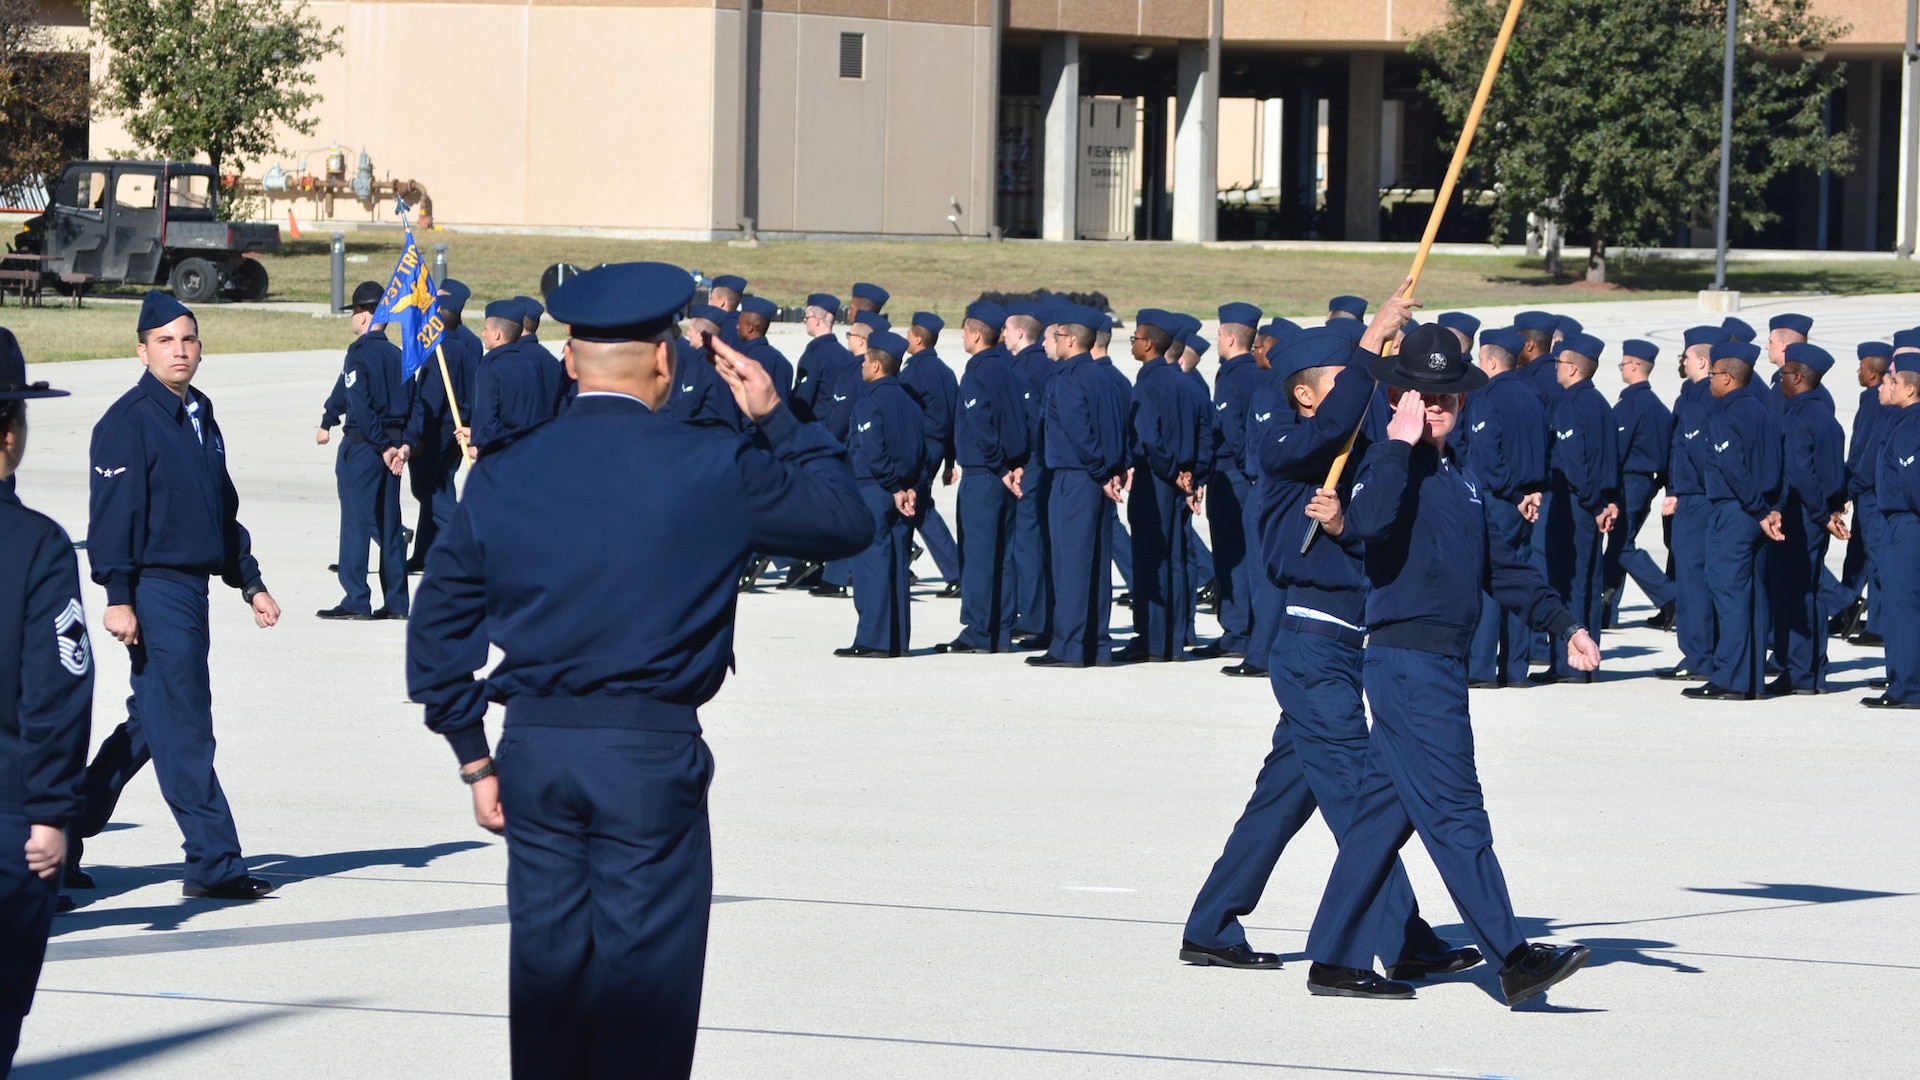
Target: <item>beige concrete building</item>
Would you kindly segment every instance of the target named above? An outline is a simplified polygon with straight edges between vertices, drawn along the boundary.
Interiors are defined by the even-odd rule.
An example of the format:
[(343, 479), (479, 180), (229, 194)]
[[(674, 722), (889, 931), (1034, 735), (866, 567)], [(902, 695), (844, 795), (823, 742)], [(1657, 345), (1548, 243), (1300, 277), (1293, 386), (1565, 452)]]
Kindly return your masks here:
[[(320, 66), (317, 133), (287, 138), (282, 172), (318, 171), (331, 144), (369, 156), (378, 175), (417, 179), (431, 192), (439, 222), (477, 226), (597, 228), (671, 237), (806, 236), (1026, 236), (1208, 240), (1223, 237), (1399, 238), (1425, 220), (1419, 197), (1442, 173), (1439, 115), (1423, 97), (1405, 43), (1442, 17), (1445, 0), (790, 0), (325, 0), (311, 10), (343, 31), (344, 52)], [(1862, 134), (1862, 159), (1847, 177), (1800, 176), (1769, 197), (1792, 200), (1794, 211), (1769, 241), (1778, 246), (1884, 249), (1894, 243), (1902, 144), (1903, 0), (1816, 0), (1817, 11), (1850, 25), (1827, 59), (1848, 65), (1849, 81), (1832, 114)], [(94, 124), (92, 154), (128, 148), (110, 117)], [(76, 37), (85, 31), (77, 7), (63, 0), (48, 15)]]

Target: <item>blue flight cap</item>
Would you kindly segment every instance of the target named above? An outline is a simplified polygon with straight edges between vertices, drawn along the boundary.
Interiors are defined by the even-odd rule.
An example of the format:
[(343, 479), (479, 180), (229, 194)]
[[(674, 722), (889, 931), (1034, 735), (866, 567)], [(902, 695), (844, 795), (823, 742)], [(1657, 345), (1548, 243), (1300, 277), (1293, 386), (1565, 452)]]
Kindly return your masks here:
[(1348, 338), (1349, 341), (1356, 344), (1365, 336), (1367, 329), (1366, 325), (1356, 320), (1336, 319), (1328, 322), (1325, 328), (1330, 329)]
[(1331, 366), (1344, 366), (1350, 362), (1354, 352), (1353, 342), (1345, 336), (1327, 328), (1311, 328), (1294, 333), (1270, 364), (1285, 379), (1312, 368)]
[(876, 309), (883, 309), (890, 296), (886, 290), (874, 284), (860, 281), (853, 286), (851, 292), (854, 297), (868, 300), (873, 303)]
[(138, 333), (142, 334), (171, 322), (183, 316), (193, 316), (192, 311), (172, 296), (157, 290), (149, 290), (143, 299), (137, 326)]
[(1286, 340), (1302, 331), (1299, 325), (1288, 319), (1281, 317), (1277, 317), (1258, 329), (1258, 334), (1280, 340)]
[(1576, 319), (1570, 316), (1561, 315), (1556, 317), (1555, 330), (1564, 337), (1570, 337), (1582, 333), (1584, 329), (1583, 325)]
[(830, 294), (820, 293), (814, 293), (807, 296), (806, 307), (819, 307), (831, 313), (837, 313), (842, 307), (837, 297)]
[(1333, 298), (1329, 301), (1328, 308), (1329, 312), (1342, 312), (1350, 315), (1355, 319), (1364, 319), (1369, 302), (1365, 298), (1349, 295), (1341, 295)]
[(887, 353), (899, 360), (908, 356), (909, 346), (905, 339), (890, 330), (874, 330), (867, 339), (867, 348), (869, 352), (876, 350)]
[(53, 389), (44, 381), (31, 383), (27, 382), (24, 356), (13, 333), (5, 327), (0, 327), (0, 401), (23, 400), (70, 396), (68, 391)]
[(1080, 325), (1096, 332), (1100, 331), (1105, 320), (1103, 314), (1090, 306), (1067, 303), (1057, 304), (1049, 323), (1055, 325)]
[(1835, 361), (1832, 355), (1826, 350), (1816, 345), (1805, 342), (1788, 343), (1783, 352), (1785, 361), (1801, 364), (1811, 369), (1818, 375), (1823, 376), (1831, 369)]
[(1145, 308), (1138, 311), (1135, 321), (1136, 326), (1152, 326), (1171, 335), (1175, 334), (1181, 325), (1179, 317), (1170, 312), (1156, 308)]
[(500, 319), (517, 323), (522, 321), (522, 307), (518, 299), (508, 298), (489, 302), (484, 309), (484, 317), (488, 319)]
[(1008, 316), (1008, 310), (995, 302), (980, 300), (968, 305), (965, 315), (967, 319), (979, 321), (991, 328), (997, 330), (1003, 326)]
[(1862, 360), (1872, 357), (1891, 357), (1893, 346), (1888, 342), (1865, 342), (1857, 345), (1857, 358)]
[(1180, 326), (1180, 335), (1185, 336), (1198, 333), (1203, 324), (1200, 319), (1185, 313), (1175, 313), (1175, 318), (1179, 320)]
[(1507, 352), (1516, 359), (1525, 346), (1526, 340), (1516, 329), (1509, 327), (1483, 331), (1479, 337), (1481, 347), (1494, 346)]
[(1756, 334), (1752, 326), (1740, 319), (1733, 317), (1724, 318), (1721, 328), (1728, 333), (1733, 340), (1744, 342), (1750, 342), (1755, 338)]
[(642, 340), (666, 331), (674, 324), (677, 313), (685, 308), (694, 291), (692, 275), (680, 267), (658, 262), (630, 262), (602, 265), (565, 281), (549, 295), (552, 317), (568, 326), (570, 337), (589, 342), (620, 342)]
[(1187, 347), (1196, 354), (1196, 357), (1203, 356), (1210, 347), (1210, 342), (1197, 333), (1189, 335), (1186, 341)]
[(715, 277), (710, 281), (710, 288), (730, 290), (737, 294), (743, 294), (749, 285), (744, 277), (729, 274)]
[(913, 313), (911, 320), (911, 325), (922, 329), (937, 336), (944, 328), (944, 321), (935, 313), (923, 311)]
[(1797, 333), (1804, 337), (1810, 334), (1813, 321), (1810, 317), (1795, 313), (1784, 313), (1772, 317), (1769, 322), (1769, 331), (1784, 329)]
[(1096, 333), (1104, 333), (1110, 335), (1116, 325), (1111, 314), (1101, 313), (1100, 325), (1094, 327)]
[(1595, 336), (1581, 332), (1576, 332), (1564, 337), (1555, 352), (1575, 352), (1597, 362), (1601, 357), (1606, 344)]
[(1731, 340), (1715, 344), (1712, 350), (1711, 359), (1715, 361), (1723, 359), (1736, 359), (1750, 366), (1756, 363), (1761, 353), (1760, 347), (1750, 343)]
[(778, 313), (778, 306), (766, 298), (755, 296), (749, 296), (742, 299), (740, 305), (741, 312), (755, 314), (771, 321)]
[(1623, 356), (1643, 360), (1650, 364), (1655, 362), (1659, 352), (1658, 346), (1648, 341), (1640, 339), (1630, 339), (1622, 343), (1621, 348)]
[(866, 327), (872, 332), (889, 332), (892, 328), (891, 323), (883, 316), (877, 313), (862, 310), (854, 313), (853, 322)]
[(1513, 325), (1517, 330), (1546, 333), (1550, 335), (1557, 329), (1559, 318), (1550, 313), (1538, 310), (1530, 310), (1516, 314)]
[(537, 324), (541, 319), (546, 310), (538, 300), (528, 296), (521, 295), (512, 298), (520, 304), (520, 316), (523, 322), (533, 322)]
[(723, 309), (711, 304), (704, 304), (693, 307), (688, 313), (688, 318), (705, 320), (712, 323), (717, 327), (723, 325), (728, 313)]
[(1697, 345), (1715, 345), (1730, 339), (1727, 331), (1722, 327), (1701, 325), (1689, 328), (1683, 332), (1683, 348), (1691, 348)]
[(439, 283), (439, 291), (444, 294), (439, 299), (439, 307), (457, 314), (462, 312), (471, 295), (470, 288), (454, 278)]
[(1896, 349), (1920, 348), (1920, 327), (1896, 331), (1892, 338), (1892, 346)]
[(1260, 308), (1252, 304), (1241, 302), (1235, 302), (1220, 306), (1217, 313), (1219, 322), (1223, 324), (1229, 323), (1257, 327), (1263, 314)]
[(1449, 311), (1439, 315), (1435, 320), (1439, 325), (1455, 330), (1464, 335), (1470, 343), (1478, 333), (1481, 325), (1480, 320), (1463, 312)]

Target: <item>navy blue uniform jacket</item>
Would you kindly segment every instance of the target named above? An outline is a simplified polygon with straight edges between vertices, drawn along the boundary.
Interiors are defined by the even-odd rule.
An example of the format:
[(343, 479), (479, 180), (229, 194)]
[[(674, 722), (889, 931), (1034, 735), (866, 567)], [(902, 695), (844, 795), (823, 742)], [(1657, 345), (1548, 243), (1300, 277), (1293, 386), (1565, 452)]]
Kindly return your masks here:
[[(1026, 388), (1025, 407), (1029, 417), (1029, 445), (1036, 448), (1044, 445), (1043, 427), (1047, 384), (1054, 373), (1054, 365), (1040, 344), (1029, 345), (1011, 358), (1011, 366)], [(1045, 461), (1050, 467), (1050, 458)]]
[[(816, 425), (803, 425), (782, 406), (757, 426), (762, 445), (719, 428), (671, 422), (630, 397), (581, 396), (565, 415), (478, 462), (450, 524), (430, 552), (407, 629), (408, 694), (426, 707), (427, 727), (447, 738), (463, 764), (487, 755), (484, 715), (488, 699), (564, 711), (578, 725), (698, 732), (695, 709), (716, 694), (731, 664), (738, 575), (750, 551), (815, 560), (850, 558), (872, 543), (873, 519), (856, 490), (843, 450)], [(487, 663), (489, 642), (504, 653), (484, 682), (473, 677)]]
[(930, 462), (928, 469), (929, 477), (943, 472), (955, 462), (954, 416), (958, 391), (957, 380), (951, 369), (931, 348), (904, 359), (899, 378), (900, 384), (922, 409), (925, 418)]
[(1145, 362), (1132, 386), (1129, 419), (1130, 450), (1135, 468), (1147, 470), (1170, 485), (1181, 472), (1191, 472), (1196, 485), (1205, 479), (1212, 462), (1201, 458), (1211, 453), (1211, 405), (1178, 366), (1161, 358)]
[[(76, 558), (68, 535), (50, 519), (23, 506), (11, 489), (0, 485), (0, 812), (25, 816), (31, 823), (64, 826), (80, 812), (80, 788), (90, 736), (93, 668), (85, 614), (81, 604)], [(6, 852), (7, 858), (21, 859), (20, 852)]]
[[(1882, 423), (1882, 448), (1875, 466), (1875, 488), (1880, 510), (1887, 514), (1903, 512), (1920, 515), (1920, 407), (1910, 406), (1903, 408), (1890, 408)], [(1888, 557), (1912, 557), (1910, 553), (1889, 553)]]
[(1709, 379), (1683, 383), (1674, 407), (1667, 482), (1668, 493), (1675, 496), (1705, 495), (1705, 473), (1710, 444), (1706, 427), (1716, 401), (1711, 396)]
[(1672, 439), (1673, 415), (1653, 391), (1649, 383), (1643, 382), (1624, 387), (1612, 411), (1622, 472), (1663, 477), (1668, 474)]
[[(438, 358), (430, 356), (416, 375), (417, 387), (407, 427), (406, 441), (410, 446), (444, 448), (457, 445), (452, 414), (447, 405), (446, 380), (442, 375)], [(447, 372), (454, 384), (455, 400), (462, 421), (470, 424), (475, 375), (483, 350), (477, 337), (463, 326), (444, 336), (441, 349), (447, 362)]]
[(1844, 453), (1844, 435), (1829, 400), (1809, 391), (1784, 401), (1780, 415), (1783, 440), (1784, 513), (1801, 512), (1809, 522), (1822, 526), (1832, 514), (1843, 511), (1848, 498)]
[(556, 366), (548, 353), (537, 345), (526, 346), (524, 340), (495, 348), (483, 357), (476, 374), (474, 412), (471, 428), (471, 444), (482, 449), (502, 443), (553, 418), (558, 380), (551, 378), (547, 368)]
[(88, 548), (92, 579), (106, 589), (108, 605), (131, 604), (140, 574), (158, 568), (198, 577), (220, 576), (226, 584), (242, 589), (258, 589), (262, 580), (247, 531), (237, 520), (238, 497), (227, 470), (225, 445), (209, 398), (195, 388), (188, 391), (198, 403), (204, 441), (196, 436), (183, 400), (147, 372), (110, 408), (92, 430)]
[(1736, 503), (1756, 521), (1781, 507), (1783, 482), (1781, 423), (1763, 399), (1773, 391), (1757, 384), (1751, 383), (1715, 401), (1709, 412), (1706, 437), (1709, 441), (1704, 477), (1707, 497), (1714, 502), (1730, 501)]
[(403, 353), (378, 329), (364, 334), (348, 347), (343, 375), (346, 393), (346, 432), (350, 441), (356, 437), (384, 450), (396, 448), (405, 443), (416, 387), (414, 383), (403, 376)]
[(1250, 353), (1222, 361), (1215, 379), (1213, 400), (1219, 444), (1219, 469), (1236, 468), (1243, 477), (1251, 478), (1258, 463), (1250, 463), (1246, 456), (1246, 427), (1247, 411), (1254, 391), (1259, 384), (1261, 372), (1254, 356)]
[(955, 420), (955, 459), (962, 468), (985, 468), (1000, 476), (1025, 464), (1030, 454), (1029, 419), (1024, 400), (1025, 389), (1002, 349), (995, 345), (971, 356), (958, 386), (958, 404)]
[(739, 351), (758, 362), (767, 372), (779, 397), (784, 401), (791, 396), (794, 383), (793, 365), (766, 338), (761, 337), (737, 346)]
[(861, 380), (860, 362), (832, 333), (812, 337), (801, 354), (790, 404), (800, 420), (824, 423), (835, 437), (844, 441), (854, 399), (858, 393)]
[(1467, 394), (1451, 441), (1462, 464), (1484, 482), (1488, 491), (1501, 502), (1514, 503), (1545, 487), (1548, 476), (1545, 411), (1538, 398), (1522, 380), (1518, 369), (1493, 376), (1483, 389)]
[(671, 417), (684, 422), (716, 424), (735, 431), (743, 430), (744, 421), (730, 389), (708, 359), (704, 350), (695, 348), (683, 338), (676, 340), (675, 381), (664, 411)]
[(1895, 410), (1880, 403), (1878, 386), (1862, 390), (1854, 420), (1845, 463), (1848, 477), (1848, 494), (1855, 500), (1874, 491), (1876, 465), (1880, 446), (1884, 436), (1885, 422)]
[[(1362, 561), (1364, 547), (1350, 527), (1337, 537), (1322, 534), (1303, 554), (1300, 549), (1311, 522), (1303, 510), (1316, 491), (1326, 483), (1329, 469), (1368, 409), (1375, 383), (1365, 369), (1349, 365), (1336, 376), (1334, 384), (1311, 418), (1302, 416), (1281, 402), (1276, 414), (1254, 426), (1268, 431), (1256, 458), (1259, 532), (1264, 566), (1270, 581), (1287, 590), (1288, 600), (1319, 610), (1357, 626), (1365, 626), (1366, 583)], [(1370, 444), (1366, 434), (1360, 434), (1335, 489), (1345, 494)], [(1284, 380), (1274, 378), (1273, 385), (1284, 386)]]
[(895, 376), (886, 376), (867, 383), (854, 404), (850, 447), (855, 481), (874, 484), (891, 493), (918, 487), (930, 478), (932, 467), (928, 452), (925, 421), (919, 406)]
[(1082, 353), (1057, 364), (1057, 370), (1045, 383), (1045, 462), (1048, 469), (1079, 470), (1102, 484), (1126, 469), (1126, 449), (1129, 402), (1121, 384), (1107, 374), (1089, 354)]
[(1565, 388), (1554, 406), (1550, 428), (1553, 441), (1549, 448), (1550, 483), (1555, 494), (1570, 494), (1588, 515), (1598, 515), (1608, 504), (1620, 502), (1620, 457), (1616, 443), (1616, 431), (1611, 409), (1602, 394), (1587, 379)]

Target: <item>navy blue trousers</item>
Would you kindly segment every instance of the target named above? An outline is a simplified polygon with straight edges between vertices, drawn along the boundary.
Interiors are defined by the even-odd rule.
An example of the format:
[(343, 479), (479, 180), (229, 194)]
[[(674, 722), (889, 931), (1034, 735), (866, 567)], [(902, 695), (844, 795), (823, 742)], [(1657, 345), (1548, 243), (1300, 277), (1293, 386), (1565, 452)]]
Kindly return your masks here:
[(24, 855), (31, 822), (18, 812), (0, 812), (0, 1079), (8, 1074), (19, 1040), (22, 1023), (31, 1006), (43, 962), (58, 891), (58, 876), (46, 881), (29, 872)]
[(943, 580), (958, 583), (961, 571), (961, 558), (959, 548), (951, 531), (933, 501), (933, 489), (930, 484), (919, 493), (919, 505), (922, 509), (912, 525), (922, 539), (926, 551), (933, 560)]
[(407, 469), (410, 490), (419, 506), (413, 549), (416, 559), (422, 559), (431, 548), (439, 532), (450, 523), (457, 501), (456, 479), (465, 455), (456, 441), (423, 451), (408, 460)]
[(1920, 620), (1913, 617), (1913, 612), (1920, 612), (1920, 561), (1915, 560), (1915, 553), (1920, 551), (1920, 518), (1905, 511), (1882, 516), (1879, 561), (1881, 587), (1886, 611), (1895, 613), (1881, 623), (1879, 630), (1884, 639), (1886, 673), (1890, 681), (1888, 695), (1898, 701), (1920, 704)]
[(1708, 535), (1706, 574), (1716, 619), (1717, 634), (1711, 658), (1705, 672), (1713, 684), (1741, 693), (1759, 693), (1764, 689), (1769, 616), (1765, 586), (1769, 542), (1756, 521), (1732, 501), (1711, 503), (1711, 522)]
[(207, 581), (148, 571), (136, 587), (134, 607), (140, 630), (140, 643), (130, 647), (132, 695), (127, 700), (128, 719), (107, 737), (88, 769), (82, 787), (83, 809), (73, 825), (74, 836), (96, 835), (107, 823), (124, 787), (148, 760), (152, 761), (160, 790), (183, 835), (184, 884), (209, 887), (247, 874), (231, 810), (216, 774), (209, 664), (208, 591)]
[(1861, 625), (1879, 629), (1880, 598), (1878, 594), (1877, 530), (1884, 528), (1876, 498), (1869, 492), (1855, 499), (1849, 538), (1844, 556), (1841, 575), (1836, 579), (1824, 566), (1820, 570), (1824, 604), (1830, 612), (1837, 613), (1866, 593), (1867, 617)]
[(707, 800), (714, 760), (698, 734), (514, 725), (510, 716), (497, 751), (509, 862), (511, 1061), (515, 1078), (686, 1077), (694, 1057), (712, 893), (712, 862)]
[(1256, 490), (1249, 493), (1243, 515), (1243, 527), (1250, 546), (1248, 579), (1251, 585), (1248, 642), (1245, 651), (1246, 662), (1263, 668), (1271, 652), (1284, 607), (1284, 593), (1271, 579), (1264, 564), (1264, 545), (1260, 538)]
[(859, 494), (874, 518), (874, 539), (869, 548), (851, 560), (854, 604), (858, 621), (853, 645), (902, 655), (908, 650), (911, 597), (909, 567), (911, 524), (899, 514), (891, 494), (877, 485), (863, 482), (858, 487)]
[(1133, 603), (1134, 625), (1147, 655), (1168, 660), (1181, 654), (1192, 617), (1194, 590), (1190, 567), (1189, 527), (1191, 512), (1179, 488), (1136, 466), (1135, 481), (1126, 504), (1133, 541), (1135, 590)]
[(1766, 586), (1772, 625), (1772, 646), (1791, 685), (1797, 688), (1826, 689), (1828, 622), (1832, 614), (1818, 585), (1832, 535), (1824, 529), (1824, 520), (1811, 520), (1796, 502), (1783, 509), (1784, 542), (1768, 544)]
[(1526, 943), (1516, 918), (1493, 840), (1476, 767), (1464, 660), (1420, 651), (1374, 646), (1365, 650), (1364, 683), (1374, 720), (1368, 751), (1368, 766), (1357, 797), (1353, 823), (1343, 843), (1309, 935), (1306, 952), (1315, 961), (1343, 967), (1372, 968), (1378, 946), (1369, 919), (1370, 909), (1393, 875), (1398, 849), (1417, 831), (1462, 918), (1490, 962), (1498, 964)]
[(1078, 469), (1052, 472), (1048, 500), (1052, 588), (1054, 603), (1049, 654), (1062, 661), (1083, 666), (1108, 664), (1111, 659), (1110, 613), (1112, 597), (1109, 547), (1114, 509), (1101, 483)]
[(341, 607), (360, 614), (371, 614), (371, 592), (368, 584), (369, 536), (380, 549), (379, 573), (385, 608), (402, 616), (408, 612), (407, 553), (403, 538), (399, 479), (386, 466), (377, 447), (356, 438), (347, 440), (335, 462), (341, 512), (338, 579), (345, 593)]
[[(1553, 491), (1543, 491), (1537, 517), (1530, 534), (1531, 548), (1521, 553), (1527, 556), (1542, 576), (1551, 582), (1551, 569), (1549, 556), (1550, 532), (1549, 524), (1556, 499)], [(1553, 664), (1557, 662), (1557, 650), (1547, 634), (1536, 631), (1533, 635), (1531, 653), (1534, 662)]]
[(1712, 509), (1705, 495), (1679, 496), (1672, 522), (1671, 552), (1674, 564), (1675, 598), (1675, 629), (1682, 656), (1681, 667), (1698, 672), (1708, 671), (1717, 635), (1717, 618), (1707, 580), (1707, 558)]
[[(1548, 581), (1574, 616), (1587, 627), (1596, 644), (1600, 641), (1602, 624), (1601, 597), (1602, 588), (1601, 563), (1603, 537), (1593, 516), (1585, 510), (1571, 494), (1555, 492), (1542, 519), (1546, 520)], [(1564, 649), (1553, 649), (1553, 668), (1566, 681), (1591, 682), (1592, 673), (1576, 671), (1568, 664)]]
[[(1253, 793), (1196, 900), (1185, 927), (1185, 940), (1209, 949), (1247, 944), (1240, 918), (1254, 910), (1285, 847), (1317, 808), (1338, 842), (1343, 841), (1352, 825), (1356, 798), (1366, 768), (1368, 732), (1361, 685), (1362, 647), (1302, 628), (1304, 620), (1290, 616), (1276, 638), (1269, 664), (1271, 686), (1283, 711)], [(1368, 917), (1378, 955), (1397, 959), (1437, 947), (1440, 941), (1422, 918), (1403, 867), (1397, 859)]]
[(956, 640), (978, 649), (1009, 652), (1017, 603), (1015, 584), (1007, 556), (1012, 542), (1016, 501), (999, 476), (984, 468), (964, 470), (959, 482), (958, 511), (960, 554), (960, 604), (962, 628)]
[(1011, 552), (1017, 596), (1016, 632), (1044, 637), (1050, 636), (1053, 605), (1052, 562), (1049, 552), (1050, 517), (1046, 504), (1051, 495), (1048, 469), (1036, 462), (1030, 462), (1025, 468), (1022, 484), (1023, 493), (1016, 505), (1015, 533)]
[(1214, 557), (1207, 544), (1199, 535), (1190, 511), (1186, 518), (1185, 532), (1187, 540), (1187, 568), (1190, 579), (1197, 587), (1214, 579), (1216, 573)]
[(1133, 562), (1131, 536), (1121, 515), (1116, 513), (1112, 515), (1112, 527), (1110, 531), (1111, 560), (1119, 573), (1125, 589), (1131, 593), (1134, 587), (1133, 574)]
[(1626, 472), (1623, 476), (1624, 491), (1619, 518), (1606, 540), (1603, 587), (1613, 591), (1612, 607), (1606, 614), (1609, 623), (1617, 622), (1621, 589), (1629, 575), (1655, 608), (1662, 608), (1675, 599), (1674, 584), (1652, 557), (1637, 546), (1636, 539), (1643, 525), (1661, 518), (1652, 508), (1656, 490), (1651, 476)]
[[(1505, 610), (1489, 593), (1483, 591), (1469, 658), (1469, 671), (1471, 679), (1516, 686), (1525, 685), (1532, 646), (1532, 633), (1521, 614)], [(1515, 549), (1523, 554), (1531, 550), (1533, 526), (1522, 515), (1516, 505), (1488, 495), (1484, 503), (1488, 520)]]
[(1252, 499), (1252, 487), (1236, 468), (1229, 466), (1214, 475), (1208, 484), (1205, 508), (1213, 543), (1214, 575), (1217, 614), (1222, 630), (1218, 644), (1229, 652), (1243, 652), (1246, 648), (1251, 626), (1253, 598), (1252, 579), (1259, 571), (1249, 553), (1249, 535), (1245, 529), (1245, 508)]

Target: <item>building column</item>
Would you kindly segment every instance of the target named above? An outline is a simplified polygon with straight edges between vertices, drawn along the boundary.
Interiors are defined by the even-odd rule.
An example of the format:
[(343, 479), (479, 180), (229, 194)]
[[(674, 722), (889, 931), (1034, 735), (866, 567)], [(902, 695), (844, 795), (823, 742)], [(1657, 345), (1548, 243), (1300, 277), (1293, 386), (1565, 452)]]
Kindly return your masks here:
[(1176, 241), (1201, 242), (1216, 240), (1218, 195), (1217, 170), (1217, 114), (1218, 110), (1217, 43), (1209, 41), (1187, 41), (1179, 43), (1176, 127), (1174, 146), (1173, 223), (1172, 238)]
[(1042, 45), (1041, 72), (1043, 169), (1042, 176), (1042, 240), (1071, 240), (1077, 237), (1080, 111), (1080, 68), (1078, 34), (1066, 33), (1048, 37)]
[(1378, 52), (1360, 52), (1352, 55), (1349, 62), (1349, 85), (1346, 113), (1344, 208), (1344, 239), (1351, 241), (1375, 241), (1379, 239), (1379, 187), (1381, 132), (1384, 98), (1384, 55)]

